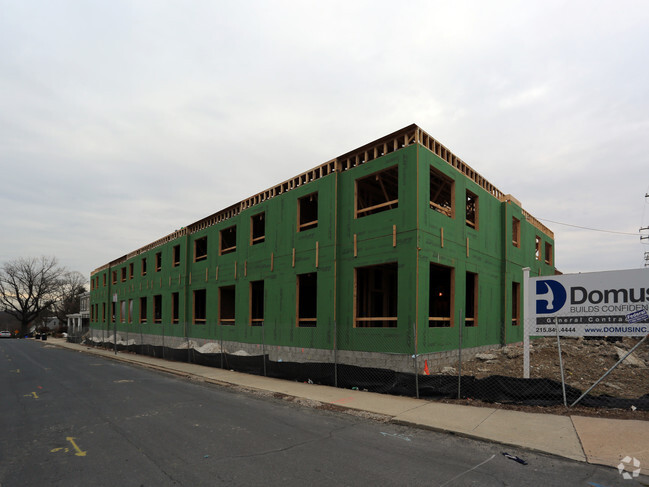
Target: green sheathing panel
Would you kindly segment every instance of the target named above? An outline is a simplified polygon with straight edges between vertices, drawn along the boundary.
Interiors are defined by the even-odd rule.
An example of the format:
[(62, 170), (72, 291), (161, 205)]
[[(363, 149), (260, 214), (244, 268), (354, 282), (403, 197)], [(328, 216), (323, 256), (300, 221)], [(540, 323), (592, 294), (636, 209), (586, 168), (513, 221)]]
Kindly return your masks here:
[[(124, 332), (211, 339), (315, 348), (333, 348), (333, 326), (335, 207), (335, 175), (331, 174), (248, 209), (233, 217), (195, 233), (184, 236), (136, 256), (118, 266), (99, 272), (99, 288), (91, 292), (91, 304), (99, 304), (99, 319), (92, 323), (93, 328)], [(313, 328), (298, 328), (296, 321), (296, 290), (297, 274), (318, 272), (318, 325)], [(297, 231), (298, 198), (316, 192), (318, 196), (318, 225), (302, 232)], [(118, 301), (134, 299), (132, 322), (122, 323), (118, 315), (116, 324), (101, 321), (102, 302), (109, 306), (114, 293), (118, 293)], [(235, 286), (235, 325), (218, 325), (219, 288), (223, 286)], [(264, 280), (264, 327), (250, 325), (250, 282)], [(193, 292), (205, 290), (207, 305), (205, 323), (193, 323)], [(220, 231), (236, 225), (236, 252), (220, 255)], [(251, 217), (265, 212), (265, 240), (251, 246)], [(196, 262), (194, 258), (195, 241), (207, 237), (207, 258)], [(153, 323), (153, 301), (156, 294), (162, 295), (162, 323)], [(179, 293), (179, 324), (171, 324), (171, 299), (174, 292)], [(116, 269), (119, 277), (122, 266), (127, 269), (127, 282), (111, 283), (110, 274)], [(147, 321), (139, 323), (141, 297), (147, 297)], [(173, 248), (180, 245), (181, 265), (173, 267)], [(158, 251), (162, 256), (162, 269), (156, 272), (155, 261)], [(147, 263), (147, 274), (142, 276), (140, 270), (143, 258)], [(135, 273), (131, 280), (128, 276), (128, 267), (133, 262)], [(107, 285), (103, 287), (102, 274), (107, 274)], [(316, 244), (319, 264), (316, 269)], [(293, 249), (295, 249), (295, 262), (293, 266)]]
[[(416, 248), (416, 212), (417, 192), (409, 187), (417, 178), (417, 146), (411, 146), (339, 174), (338, 209), (339, 228), (338, 235), (338, 311), (337, 324), (339, 349), (347, 350), (405, 353), (413, 353), (413, 325), (416, 314), (416, 282), (415, 278)], [(398, 317), (397, 326), (393, 328), (355, 328), (354, 323), (354, 285), (356, 268), (385, 263), (397, 263), (398, 273)], [(357, 218), (355, 196), (356, 180), (394, 166), (398, 167), (398, 207), (378, 213)], [(397, 244), (393, 247), (393, 226), (396, 226)], [(356, 235), (356, 257), (354, 253), (354, 235)]]
[[(419, 153), (419, 192), (422, 196), (419, 201), (420, 238), (419, 265), (419, 308), (418, 353), (424, 353), (456, 349), (462, 333), (462, 346), (466, 348), (522, 341), (522, 326), (512, 326), (512, 280), (522, 284), (524, 266), (532, 267), (532, 275), (554, 274), (554, 266), (535, 260), (535, 235), (540, 236), (544, 242), (554, 245), (553, 241), (527, 221), (520, 207), (513, 202), (501, 201), (422, 146)], [(429, 310), (428, 301), (430, 264), (446, 266), (453, 269), (452, 285), (454, 293), (453, 326), (444, 328), (430, 327), (428, 322)], [(431, 166), (454, 181), (454, 215), (449, 217), (431, 208), (429, 176)], [(459, 328), (461, 317), (466, 316), (466, 279), (467, 271), (478, 275), (477, 312), (477, 326)], [(467, 190), (478, 197), (478, 223), (475, 229), (466, 224), (466, 194)], [(512, 244), (513, 216), (521, 221), (521, 242), (519, 249)], [(521, 284), (520, 295), (520, 307), (521, 311), (523, 298)]]
[[(91, 291), (92, 329), (113, 333), (146, 334), (327, 350), (336, 347), (340, 350), (398, 353), (428, 353), (458, 348), (460, 315), (465, 312), (465, 280), (467, 271), (478, 275), (478, 317), (476, 327), (461, 327), (463, 348), (522, 341), (522, 326), (512, 326), (512, 282), (522, 283), (522, 268), (531, 267), (531, 276), (554, 274), (554, 266), (544, 262), (545, 243), (555, 246), (552, 240), (528, 221), (522, 209), (514, 201), (501, 201), (421, 145), (411, 145), (364, 164), (314, 180), (241, 211), (238, 215), (144, 251), (93, 275), (96, 284)], [(397, 327), (387, 328), (356, 328), (354, 322), (355, 278), (356, 268), (394, 262), (398, 270)], [(398, 207), (371, 215), (356, 217), (356, 180), (395, 166), (398, 170)], [(431, 263), (453, 268), (453, 326), (446, 328), (429, 327), (429, 283)], [(317, 327), (297, 327), (297, 275), (316, 272), (317, 276)], [(454, 181), (454, 217), (449, 217), (430, 208), (430, 170), (431, 166)], [(298, 232), (298, 199), (317, 192), (318, 207), (317, 226)], [(253, 281), (264, 281), (264, 327), (250, 325), (250, 286)], [(235, 325), (219, 325), (219, 288), (231, 286), (235, 289)], [(478, 229), (465, 225), (466, 190), (478, 196)], [(236, 226), (236, 251), (220, 256), (220, 231)], [(251, 245), (251, 216), (265, 214), (265, 241)], [(205, 323), (193, 323), (193, 295), (204, 289), (206, 297)], [(207, 258), (194, 262), (195, 241), (207, 237)], [(512, 218), (519, 219), (521, 231), (520, 248), (512, 244)], [(154, 298), (161, 295), (162, 310), (160, 323), (154, 323)], [(178, 293), (178, 324), (172, 323), (172, 293)], [(140, 298), (146, 298), (146, 321), (140, 322)], [(112, 296), (117, 295), (115, 323), (110, 320)], [(535, 236), (541, 237), (541, 259), (535, 257)], [(130, 299), (133, 303), (131, 318), (121, 316), (122, 300), (128, 314)], [(175, 246), (179, 246), (180, 264), (173, 266)], [(162, 267), (156, 270), (156, 256), (160, 252)], [(146, 259), (146, 275), (142, 274), (142, 261)], [(106, 308), (106, 319), (102, 321), (102, 307)], [(113, 283), (112, 272), (117, 272), (117, 282)], [(392, 238), (396, 228), (396, 246)], [(520, 309), (523, 301), (521, 284)]]

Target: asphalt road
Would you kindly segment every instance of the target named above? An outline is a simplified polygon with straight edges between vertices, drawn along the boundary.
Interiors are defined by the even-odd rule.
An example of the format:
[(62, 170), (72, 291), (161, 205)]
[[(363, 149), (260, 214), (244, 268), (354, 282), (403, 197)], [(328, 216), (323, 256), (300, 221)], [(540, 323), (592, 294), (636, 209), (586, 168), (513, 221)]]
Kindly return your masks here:
[[(239, 392), (227, 388), (197, 382), (82, 353), (61, 349), (36, 340), (0, 340), (0, 487), (27, 486), (107, 486), (298, 485), (321, 486), (340, 485), (505, 486), (637, 486), (636, 480), (624, 481), (616, 470), (580, 463), (433, 432), (385, 423), (356, 415), (320, 410), (271, 397)], [(501, 455), (506, 451), (529, 462), (525, 466)]]

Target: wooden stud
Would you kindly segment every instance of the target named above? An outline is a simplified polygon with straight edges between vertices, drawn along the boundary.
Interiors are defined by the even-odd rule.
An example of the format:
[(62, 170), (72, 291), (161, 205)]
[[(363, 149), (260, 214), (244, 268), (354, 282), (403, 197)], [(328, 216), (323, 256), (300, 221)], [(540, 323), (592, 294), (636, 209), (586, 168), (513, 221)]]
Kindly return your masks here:
[(396, 247), (397, 236), (396, 233), (396, 225), (393, 225), (393, 247)]
[(235, 261), (234, 264), (234, 278), (236, 281), (237, 275), (237, 261)]
[(444, 245), (444, 234), (443, 227), (441, 227), (440, 230), (440, 240), (441, 246), (443, 249)]
[(357, 257), (357, 234), (354, 234), (354, 257)]
[(181, 282), (181, 276), (179, 272), (178, 279), (178, 283), (180, 286)]
[(218, 278), (219, 266), (216, 266), (215, 273), (215, 280), (218, 281)]
[(188, 282), (190, 286), (192, 282), (192, 275), (191, 270), (189, 274), (189, 278)]
[(244, 260), (244, 277), (247, 277), (247, 260)]
[(319, 243), (320, 242), (316, 241), (316, 252), (315, 263), (315, 267), (318, 268), (319, 266)]
[(469, 239), (467, 236), (466, 241), (466, 257), (469, 257)]
[(295, 248), (293, 248), (292, 253), (292, 267), (295, 267)]

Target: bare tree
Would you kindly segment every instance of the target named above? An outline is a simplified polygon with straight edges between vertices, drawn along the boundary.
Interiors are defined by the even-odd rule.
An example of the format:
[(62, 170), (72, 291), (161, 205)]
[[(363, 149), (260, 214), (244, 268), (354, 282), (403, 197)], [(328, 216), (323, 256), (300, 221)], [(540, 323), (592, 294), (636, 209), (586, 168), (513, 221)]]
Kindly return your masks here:
[(4, 307), (6, 312), (18, 319), (21, 324), (21, 335), (28, 334), (31, 323), (43, 313), (49, 310), (51, 311), (61, 296), (60, 287), (61, 281), (67, 270), (59, 265), (56, 257), (43, 257), (37, 258), (20, 258), (3, 264), (0, 268), (0, 306)]
[(69, 272), (64, 272), (59, 281), (58, 290), (58, 297), (54, 307), (54, 313), (63, 327), (66, 322), (67, 315), (80, 312), (80, 296), (87, 291), (86, 286), (88, 282), (84, 275), (74, 270)]

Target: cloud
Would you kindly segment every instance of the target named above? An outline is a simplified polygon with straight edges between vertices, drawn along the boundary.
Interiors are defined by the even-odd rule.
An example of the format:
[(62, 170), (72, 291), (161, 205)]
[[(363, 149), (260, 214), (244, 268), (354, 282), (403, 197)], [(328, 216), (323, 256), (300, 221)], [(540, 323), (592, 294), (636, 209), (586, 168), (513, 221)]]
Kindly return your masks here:
[[(649, 118), (649, 69), (643, 60), (647, 58), (649, 8), (643, 2), (599, 3), (549, 1), (541, 4), (513, 2), (414, 2), (400, 9), (388, 2), (200, 2), (183, 5), (172, 2), (112, 2), (108, 5), (70, 0), (61, 2), (5, 2), (0, 23), (0, 134), (0, 204), (3, 209), (0, 261), (22, 255), (56, 255), (71, 268), (86, 274), (103, 263), (330, 159), (415, 121), (507, 194), (512, 192), (534, 216), (588, 227), (625, 231), (649, 224), (649, 214), (643, 214), (648, 182), (643, 157)], [(557, 266), (563, 270), (599, 270), (642, 266), (644, 248), (638, 240), (548, 224), (556, 233)]]

